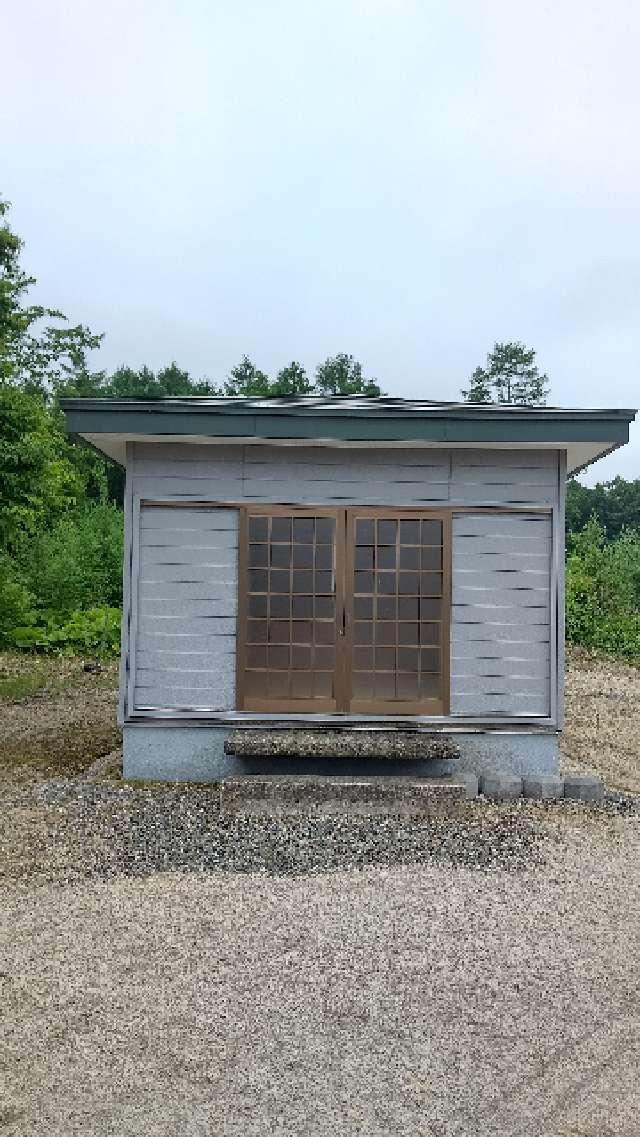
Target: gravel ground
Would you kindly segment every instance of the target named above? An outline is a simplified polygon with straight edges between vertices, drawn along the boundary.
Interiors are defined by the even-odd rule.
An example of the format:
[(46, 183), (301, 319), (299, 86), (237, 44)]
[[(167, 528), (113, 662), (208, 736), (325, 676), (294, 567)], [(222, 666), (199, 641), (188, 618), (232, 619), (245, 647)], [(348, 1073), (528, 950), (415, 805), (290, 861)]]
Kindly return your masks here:
[[(45, 677), (39, 695), (3, 703), (4, 763), (0, 772), (0, 977), (3, 1026), (0, 1131), (10, 1137), (120, 1137), (395, 1136), (424, 1137), (637, 1137), (639, 1109), (640, 796), (611, 792), (602, 805), (464, 802), (452, 817), (420, 822), (380, 818), (222, 818), (213, 787), (134, 786), (120, 781), (113, 723), (113, 675), (80, 677), (71, 663), (62, 676)], [(640, 790), (636, 760), (638, 671), (571, 655), (566, 766), (603, 772), (612, 786)]]
[(637, 823), (612, 812), (557, 810), (548, 835), (541, 834), (543, 858), (528, 868), (474, 867), (434, 859), (409, 867), (384, 867), (291, 877), (234, 873), (161, 873), (60, 885), (14, 886), (4, 889), (1, 939), (5, 1053), (3, 1132), (10, 1134), (171, 1136), (343, 1135), (439, 1137), (526, 1137), (637, 1137), (640, 1107), (639, 1054), (640, 852)]
[[(87, 878), (110, 878), (116, 876), (149, 876), (166, 869), (199, 872), (221, 869), (228, 872), (297, 875), (376, 865), (453, 861), (474, 868), (518, 869), (537, 861), (540, 835), (535, 810), (524, 806), (506, 810), (488, 803), (480, 807), (463, 801), (455, 806), (455, 815), (419, 821), (379, 815), (367, 817), (345, 815), (288, 817), (220, 815), (215, 787), (158, 788), (144, 791), (83, 782), (58, 781), (20, 791), (0, 826), (3, 851), (1, 880), (68, 885)], [(550, 812), (551, 807), (540, 807), (541, 817)]]

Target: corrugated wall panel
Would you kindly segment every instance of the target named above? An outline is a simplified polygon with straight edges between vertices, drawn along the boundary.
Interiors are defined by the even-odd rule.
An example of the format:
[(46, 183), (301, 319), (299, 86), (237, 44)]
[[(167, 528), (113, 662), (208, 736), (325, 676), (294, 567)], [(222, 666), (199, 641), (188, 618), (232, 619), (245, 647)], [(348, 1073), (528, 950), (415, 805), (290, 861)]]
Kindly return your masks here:
[[(550, 650), (551, 520), (549, 515), (496, 513), (459, 516), (453, 518), (451, 666), (451, 712), (455, 715), (548, 715), (550, 711), (551, 654)], [(504, 567), (496, 568), (504, 557)]]
[(232, 710), (235, 705), (235, 643), (237, 600), (237, 514), (236, 510), (141, 506), (137, 590), (134, 709), (206, 707), (210, 711)]
[[(206, 707), (211, 711), (233, 709), (235, 704), (235, 634), (237, 574), (237, 515), (234, 509), (189, 508), (189, 501), (383, 505), (414, 507), (465, 505), (558, 506), (558, 453), (554, 451), (505, 451), (296, 447), (261, 445), (191, 445), (187, 443), (132, 443), (129, 471), (132, 499), (175, 501), (182, 509), (144, 506), (140, 510), (139, 549), (135, 563), (136, 640), (135, 708)], [(550, 709), (548, 675), (555, 665), (549, 642), (553, 607), (550, 603), (551, 524), (548, 517), (526, 512), (454, 515), (451, 709), (454, 715), (547, 715)], [(211, 671), (211, 658), (217, 659), (215, 690), (200, 685), (199, 672)], [(176, 666), (184, 654), (184, 668)]]
[(552, 451), (479, 451), (456, 449), (452, 451), (450, 493), (450, 500), (459, 503), (480, 504), (529, 505), (553, 502), (557, 491), (557, 454)]
[(282, 504), (350, 504), (435, 506), (446, 503), (473, 504), (550, 505), (557, 500), (558, 455), (556, 451), (514, 451), (458, 449), (392, 449), (255, 445), (211, 445), (168, 443), (135, 443), (134, 450), (136, 495), (147, 499), (270, 502)]

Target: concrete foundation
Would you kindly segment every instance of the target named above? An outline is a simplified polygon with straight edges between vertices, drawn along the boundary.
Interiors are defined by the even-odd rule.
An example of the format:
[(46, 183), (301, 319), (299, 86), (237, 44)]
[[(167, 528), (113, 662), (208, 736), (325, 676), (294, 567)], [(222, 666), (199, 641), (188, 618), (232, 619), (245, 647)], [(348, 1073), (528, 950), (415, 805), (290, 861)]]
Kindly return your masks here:
[(455, 760), (404, 761), (357, 758), (345, 759), (239, 758), (224, 754), (224, 742), (233, 727), (161, 723), (125, 724), (123, 732), (123, 773), (128, 779), (205, 782), (252, 774), (342, 776), (437, 777), (452, 775), (472, 785), (477, 777), (489, 774), (535, 777), (553, 776), (559, 773), (558, 741), (556, 732), (470, 732), (451, 734), (460, 748), (460, 758)]

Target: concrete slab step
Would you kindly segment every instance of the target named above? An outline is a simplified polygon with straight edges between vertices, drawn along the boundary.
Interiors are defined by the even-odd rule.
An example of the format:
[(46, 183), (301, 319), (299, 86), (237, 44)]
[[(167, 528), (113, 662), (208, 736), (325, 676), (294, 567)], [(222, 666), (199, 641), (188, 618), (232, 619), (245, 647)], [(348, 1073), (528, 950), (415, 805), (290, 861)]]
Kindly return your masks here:
[(364, 758), (397, 761), (454, 760), (460, 757), (459, 747), (455, 740), (445, 734), (410, 731), (328, 730), (299, 729), (291, 730), (266, 730), (244, 727), (230, 733), (224, 744), (225, 753), (236, 757), (265, 759), (274, 758), (336, 758)]
[(415, 816), (453, 812), (467, 798), (467, 786), (464, 780), (446, 776), (439, 778), (396, 778), (384, 776), (363, 777), (335, 776), (267, 776), (250, 775), (225, 779), (220, 784), (220, 804), (222, 812), (279, 815), (305, 813)]

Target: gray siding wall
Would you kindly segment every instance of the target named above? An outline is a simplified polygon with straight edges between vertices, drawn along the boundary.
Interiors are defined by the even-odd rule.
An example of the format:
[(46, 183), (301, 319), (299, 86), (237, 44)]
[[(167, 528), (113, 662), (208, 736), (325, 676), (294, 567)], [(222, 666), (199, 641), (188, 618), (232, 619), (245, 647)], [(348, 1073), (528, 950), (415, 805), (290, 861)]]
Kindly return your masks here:
[[(233, 710), (235, 705), (235, 627), (237, 596), (237, 518), (236, 511), (187, 508), (192, 501), (427, 506), (473, 506), (506, 505), (521, 509), (559, 506), (559, 454), (555, 451), (385, 449), (136, 443), (131, 446), (129, 470), (133, 508), (132, 621), (129, 666), (129, 709), (162, 708)], [(523, 513), (454, 516), (451, 709), (452, 716), (492, 717), (547, 716), (552, 712), (551, 683), (556, 683), (550, 583), (552, 533), (550, 517)], [(135, 505), (144, 498), (184, 504), (180, 510)]]
[(142, 506), (139, 512), (139, 542), (137, 564), (137, 600), (135, 618), (135, 656), (132, 662), (133, 705), (135, 709), (204, 707), (212, 711), (232, 710), (235, 705), (235, 651), (238, 531), (236, 510)]
[(558, 455), (556, 451), (380, 449), (251, 445), (244, 446), (135, 443), (134, 448), (134, 493), (143, 499), (204, 500), (316, 504), (423, 505), (468, 504), (555, 505), (558, 491)]
[(451, 710), (453, 715), (549, 715), (551, 707), (551, 605), (552, 523), (550, 515), (531, 514), (487, 513), (454, 516), (452, 544)]

